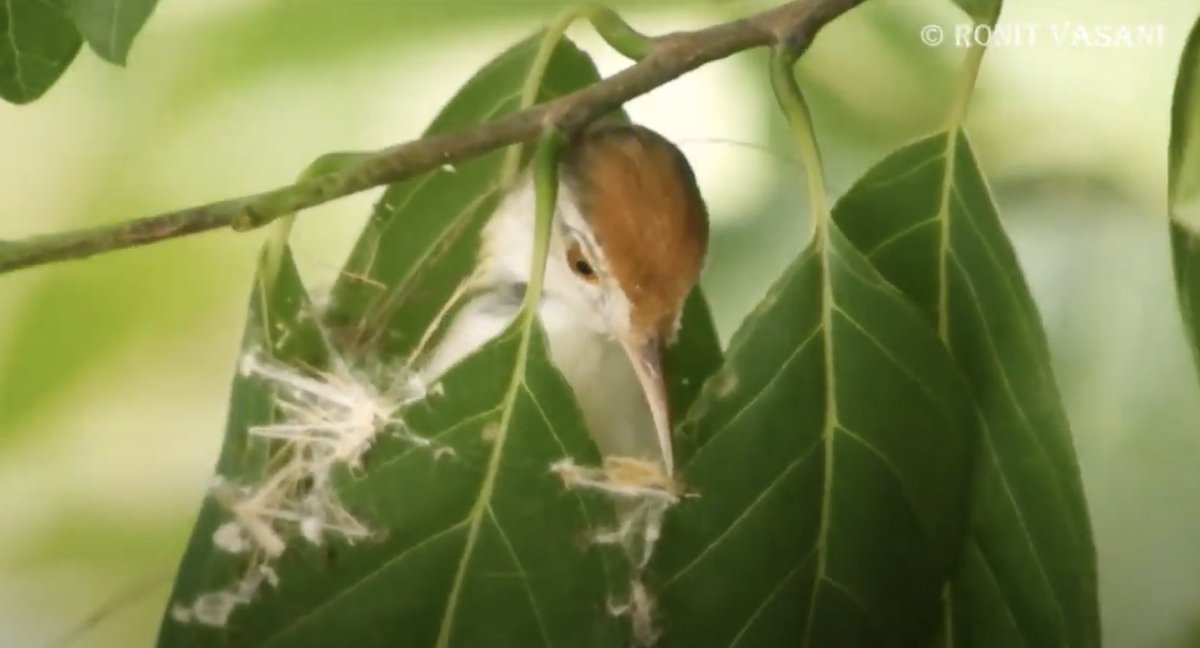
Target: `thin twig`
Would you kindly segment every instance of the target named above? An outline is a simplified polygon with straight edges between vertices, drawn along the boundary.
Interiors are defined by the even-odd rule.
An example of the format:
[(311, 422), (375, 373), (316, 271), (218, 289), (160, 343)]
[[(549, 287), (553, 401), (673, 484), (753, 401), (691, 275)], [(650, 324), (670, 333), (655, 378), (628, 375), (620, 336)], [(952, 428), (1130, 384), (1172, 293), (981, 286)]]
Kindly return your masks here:
[(58, 261), (84, 258), (105, 252), (138, 246), (225, 227), (242, 230), (263, 226), (282, 216), (361, 191), (405, 179), (447, 164), (459, 162), (507, 145), (535, 140), (551, 124), (567, 134), (621, 105), (707, 63), (752, 48), (784, 42), (794, 51), (804, 50), (823, 26), (864, 0), (798, 0), (743, 19), (689, 32), (678, 32), (651, 39), (641, 60), (620, 72), (566, 96), (454, 133), (427, 137), (362, 155), (356, 162), (336, 170), (258, 194), (206, 204), (119, 223), (33, 237), (16, 241), (0, 241), (0, 273)]

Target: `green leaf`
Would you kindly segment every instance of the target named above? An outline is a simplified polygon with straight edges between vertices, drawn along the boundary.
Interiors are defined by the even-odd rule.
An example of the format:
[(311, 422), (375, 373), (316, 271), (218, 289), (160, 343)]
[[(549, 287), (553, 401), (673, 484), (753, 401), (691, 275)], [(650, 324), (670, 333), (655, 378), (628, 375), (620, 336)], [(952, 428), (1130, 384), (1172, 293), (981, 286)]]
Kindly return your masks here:
[(970, 531), (952, 590), (952, 644), (962, 646), (1094, 646), (1099, 644), (1096, 560), (1086, 505), (1069, 429), (1052, 372), (1046, 340), (1038, 314), (966, 136), (959, 132), (936, 134), (894, 152), (867, 172), (835, 206), (834, 220), (884, 277), (915, 302), (950, 350), (970, 386), (983, 424), (972, 497)]
[[(453, 167), (428, 173), (390, 186), (381, 198), (332, 292), (326, 322), (342, 345), (357, 353), (394, 357), (410, 353), (476, 263), (482, 227), (497, 205), (501, 191), (504, 151), (497, 151)], [(442, 134), (500, 117), (517, 109), (523, 85), (532, 73), (541, 38), (536, 34), (502, 53), (474, 76), (449, 102), (426, 131), (426, 135)], [(600, 78), (589, 57), (568, 41), (559, 41), (545, 70), (536, 101), (542, 102), (593, 83)]]
[[(395, 437), (385, 434), (376, 440), (360, 473), (341, 471), (334, 475), (338, 499), (346, 511), (379, 533), (351, 546), (340, 540), (316, 548), (297, 535), (273, 565), (281, 580), (277, 588), (262, 587), (219, 628), (165, 619), (159, 645), (373, 646), (578, 645), (612, 646), (628, 643), (627, 623), (608, 613), (607, 604), (629, 586), (616, 580), (606, 550), (587, 542), (612, 524), (612, 504), (601, 495), (567, 488), (550, 466), (566, 458), (585, 466), (600, 462), (565, 382), (549, 362), (542, 333), (521, 317), (508, 331), (445, 374), (436, 395), (400, 411), (406, 427)], [(330, 320), (385, 327), (363, 339), (343, 336), (352, 352), (351, 367), (381, 367), (383, 376), (393, 375), (391, 361), (410, 348), (473, 267), (481, 219), (489, 216), (501, 160), (495, 155), (446, 175), (432, 174), (388, 189), (335, 294)], [(474, 77), (443, 112), (432, 129), (457, 127), (511, 108), (527, 79), (538, 44), (535, 38), (508, 51)], [(216, 550), (212, 539), (219, 513), (199, 523), (172, 602), (188, 604), (202, 594), (227, 586), (246, 566)], [(585, 84), (596, 76), (590, 61), (570, 44), (559, 44), (545, 76), (562, 88)], [(226, 447), (237, 446), (246, 429), (263, 418), (232, 421)], [(379, 313), (381, 295), (397, 317), (415, 315), (400, 326), (389, 316), (364, 322), (363, 314)], [(401, 344), (391, 343), (396, 333), (406, 336)], [(704, 323), (702, 308), (691, 319)], [(235, 409), (244, 387), (236, 386)]]
[[(698, 397), (704, 384), (721, 366), (723, 358), (718, 335), (708, 303), (701, 289), (697, 287), (692, 292), (684, 304), (679, 333), (675, 342), (667, 347), (664, 359), (664, 374), (667, 379), (668, 402), (673, 420), (682, 420)], [(682, 464), (693, 449), (687, 446), (688, 438), (676, 436), (676, 456)]]
[(1200, 125), (1200, 20), (1190, 33), (1182, 55), (1173, 100), (1169, 152), (1168, 203), (1171, 241), (1177, 286), (1184, 322), (1198, 367), (1200, 367), (1200, 133), (1196, 133)]
[[(266, 348), (276, 359), (321, 367), (327, 365), (329, 353), (320, 329), (314, 325), (308, 298), (288, 247), (280, 249), (267, 246), (264, 250), (250, 299), (250, 310), (242, 345), (243, 353)], [(270, 423), (274, 420), (273, 391), (268, 383), (239, 373), (234, 378), (224, 442), (215, 473), (235, 482), (256, 480), (261, 477), (267, 461), (267, 446), (261, 442), (252, 442), (246, 431), (253, 425)], [(224, 588), (236, 574), (243, 561), (237, 557), (215, 551), (212, 534), (229, 514), (214, 500), (208, 497), (203, 505), (184, 554), (170, 599), (175, 602), (194, 599), (199, 593)], [(168, 612), (161, 629), (159, 645), (175, 645), (185, 628), (171, 618)]]
[(124, 65), (134, 38), (142, 28), (154, 9), (158, 0), (66, 0), (68, 12), (82, 36), (99, 56), (114, 64)]
[[(600, 461), (563, 380), (550, 364), (540, 330), (522, 330), (523, 320), (461, 364), (440, 380), (445, 396), (426, 400), (402, 413), (413, 433), (437, 446), (427, 447), (384, 436), (377, 441), (362, 474), (335, 473), (339, 501), (357, 518), (365, 519), (379, 533), (353, 546), (337, 541), (321, 548), (290, 536), (288, 550), (271, 566), (279, 577), (278, 585), (257, 587), (220, 627), (177, 620), (174, 606), (191, 604), (210, 592), (228, 590), (247, 569), (246, 559), (218, 550), (214, 533), (232, 514), (210, 499), (205, 505), (182, 564), (158, 645), (361, 646), (470, 646), (495, 641), (502, 645), (619, 645), (626, 639), (623, 624), (606, 611), (606, 603), (618, 590), (602, 550), (585, 542), (611, 523), (609, 503), (588, 493), (569, 492), (550, 466), (567, 457), (586, 465)], [(244, 352), (268, 348), (276, 359), (298, 366), (329, 367), (321, 330), (309, 310), (306, 294), (286, 246), (279, 242), (264, 249)], [(273, 422), (277, 411), (275, 393), (290, 386), (239, 375), (235, 382), (230, 422), (218, 472), (228, 484), (262, 483), (270, 478), (275, 452), (247, 435), (249, 427)]]
[(917, 311), (873, 269), (832, 224), (826, 238), (819, 237), (794, 262), (732, 339), (724, 367), (706, 384), (680, 434), (697, 439), (699, 447), (681, 473), (685, 484), (699, 496), (686, 499), (668, 513), (654, 569), (663, 612), (665, 646), (919, 645), (936, 627), (940, 589), (952, 566), (965, 522), (965, 490), (975, 424), (965, 389), (947, 353)]
[(22, 104), (36, 100), (55, 82), (72, 61), (81, 46), (82, 41), (74, 25), (66, 14), (61, 0), (5, 0), (0, 6), (0, 96), (12, 103)]
[[(623, 629), (604, 609), (613, 590), (602, 554), (582, 541), (608, 520), (606, 508), (586, 494), (568, 493), (549, 465), (569, 455), (583, 462), (596, 462), (595, 452), (570, 398), (568, 387), (548, 362), (540, 335), (533, 339), (523, 377), (513, 374), (520, 365), (519, 332), (513, 329), (444, 376), (445, 397), (418, 405), (404, 414), (412, 428), (455, 454), (440, 458), (435, 451), (384, 438), (372, 452), (362, 477), (344, 476), (339, 492), (348, 510), (360, 512), (381, 534), (353, 546), (303, 547), (284, 556), (277, 568), (281, 584), (234, 612), (227, 630), (165, 620), (159, 646), (192, 645), (329, 646), (621, 645)], [(214, 563), (211, 537), (198, 532), (194, 542), (210, 555), (194, 564), (204, 571), (206, 588), (223, 585), (232, 569)], [(187, 600), (206, 589), (188, 585), (186, 560), (172, 601)]]

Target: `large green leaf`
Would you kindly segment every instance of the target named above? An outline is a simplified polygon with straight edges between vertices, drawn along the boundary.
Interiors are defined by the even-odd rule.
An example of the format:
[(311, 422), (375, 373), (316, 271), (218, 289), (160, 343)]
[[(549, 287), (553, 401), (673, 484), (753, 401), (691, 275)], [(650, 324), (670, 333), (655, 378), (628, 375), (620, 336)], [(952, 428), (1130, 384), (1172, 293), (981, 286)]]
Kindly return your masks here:
[(917, 645), (935, 629), (942, 583), (950, 572), (964, 525), (969, 462), (976, 425), (965, 388), (944, 348), (916, 310), (878, 275), (832, 224), (827, 239), (820, 237), (801, 254), (732, 339), (725, 365), (706, 385), (681, 432), (699, 446), (681, 472), (683, 481), (699, 497), (686, 499), (668, 514), (651, 585), (661, 596), (666, 646)]
[[(308, 298), (288, 248), (284, 247), (278, 259), (267, 260), (271, 247), (266, 247), (252, 288), (248, 320), (242, 343), (244, 353), (267, 348), (272, 356), (282, 361), (321, 367), (327, 365), (329, 353), (321, 331), (314, 325)], [(272, 385), (239, 373), (234, 378), (225, 438), (215, 472), (233, 482), (252, 481), (260, 479), (266, 465), (268, 446), (251, 439), (246, 432), (250, 426), (272, 422), (274, 418)], [(211, 498), (204, 502), (180, 566), (171, 597), (174, 602), (191, 601), (202, 592), (223, 589), (240, 567), (242, 561), (239, 557), (220, 553), (213, 545), (213, 533), (228, 515), (221, 505)], [(168, 615), (161, 630), (160, 645), (174, 645), (183, 628)]]
[(1038, 314), (965, 134), (954, 132), (934, 135), (898, 150), (871, 169), (834, 207), (834, 220), (880, 272), (911, 299), (940, 334), (968, 381), (984, 425), (977, 457), (970, 530), (952, 592), (954, 646), (1096, 646), (1099, 642), (1095, 553), (1080, 476)]
[(124, 65), (134, 38), (139, 32), (154, 9), (158, 0), (66, 0), (68, 11), (79, 31), (95, 52), (104, 59), (115, 64)]
[[(441, 393), (401, 411), (405, 426), (398, 438), (385, 434), (376, 440), (361, 474), (337, 473), (337, 496), (344, 509), (380, 533), (350, 547), (338, 539), (321, 549), (296, 536), (272, 566), (279, 575), (279, 587), (261, 586), (236, 607), (222, 628), (165, 618), (160, 645), (430, 645), (620, 645), (628, 642), (627, 622), (608, 613), (608, 603), (627, 592), (629, 581), (617, 580), (605, 551), (585, 541), (612, 525), (611, 503), (598, 494), (567, 489), (550, 467), (566, 457), (584, 466), (600, 463), (567, 386), (549, 363), (540, 331), (520, 329), (520, 319), (514, 327), (451, 370), (439, 381)], [(385, 367), (409, 351), (473, 268), (480, 227), (494, 206), (502, 158), (495, 154), (449, 172), (432, 174), (390, 187), (348, 265), (325, 319), (340, 339), (352, 367)], [(538, 42), (530, 39), (505, 53), (473, 78), (442, 113), (432, 130), (459, 126), (514, 108), (518, 90), (527, 83)], [(246, 565), (216, 549), (212, 538), (222, 514), (210, 503), (198, 524), (171, 602), (187, 605), (199, 595), (225, 587)], [(684, 327), (706, 333), (712, 344), (685, 337), (677, 347), (699, 349), (695, 358), (677, 361), (698, 384), (719, 359), (706, 307), (698, 294), (690, 301)], [(544, 77), (567, 89), (595, 79), (591, 62), (569, 43), (562, 43), (551, 58)], [(244, 417), (236, 405), (251, 386), (238, 381), (225, 451), (243, 444), (249, 427), (268, 421), (269, 407)], [(259, 474), (223, 464), (218, 472), (233, 476)], [(695, 389), (682, 384), (676, 391), (685, 403)]]
[[(372, 452), (363, 477), (342, 476), (339, 493), (345, 505), (383, 533), (352, 546), (299, 547), (286, 553), (276, 567), (281, 583), (234, 612), (226, 629), (165, 620), (159, 645), (366, 646), (586, 645), (609, 646), (622, 643), (623, 627), (604, 607), (615, 591), (600, 551), (580, 542), (608, 520), (606, 508), (586, 494), (568, 493), (549, 466), (567, 456), (586, 464), (598, 460), (565, 384), (549, 364), (540, 337), (534, 337), (526, 364), (520, 360), (519, 331), (510, 331), (448, 373), (442, 381), (446, 396), (413, 407), (405, 413), (410, 427), (453, 455), (384, 438)], [(237, 563), (214, 552), (210, 535), (197, 529), (195, 566), (201, 574), (188, 579), (189, 554), (172, 600), (185, 602), (199, 593), (225, 585)], [(231, 420), (231, 439), (252, 420)]]
[[(674, 343), (668, 346), (664, 360), (664, 373), (668, 381), (667, 388), (671, 416), (677, 421), (683, 418), (697, 399), (705, 382), (719, 369), (723, 360), (718, 334), (707, 302), (701, 290), (697, 288), (692, 291), (684, 305), (679, 333)], [(686, 445), (686, 438), (677, 438), (676, 446), (676, 455), (682, 461), (692, 452)]]
[(1200, 127), (1200, 21), (1196, 22), (1188, 38), (1180, 63), (1173, 101), (1169, 153), (1169, 180), (1168, 199), (1172, 250), (1178, 291), (1183, 318), (1198, 367), (1200, 367), (1200, 135), (1197, 131)]
[(7, 0), (0, 4), (0, 97), (17, 104), (30, 102), (38, 98), (54, 83), (73, 60), (83, 41), (65, 11), (62, 0)]

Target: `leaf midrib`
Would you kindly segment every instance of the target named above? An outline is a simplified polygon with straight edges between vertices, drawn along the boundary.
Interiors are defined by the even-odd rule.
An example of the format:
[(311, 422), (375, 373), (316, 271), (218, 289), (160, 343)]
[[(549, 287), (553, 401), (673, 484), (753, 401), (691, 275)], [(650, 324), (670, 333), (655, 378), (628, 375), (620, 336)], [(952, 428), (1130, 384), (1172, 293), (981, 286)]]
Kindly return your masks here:
[(834, 483), (834, 443), (838, 426), (833, 334), (833, 313), (835, 306), (832, 294), (832, 259), (829, 229), (833, 227), (831, 215), (827, 212), (823, 214), (814, 214), (814, 218), (823, 219), (823, 223), (819, 224), (815, 242), (818, 247), (819, 270), (821, 274), (821, 335), (824, 347), (823, 360), (823, 377), (825, 385), (825, 408), (819, 442), (823, 443), (823, 478), (819, 529), (815, 548), (817, 567), (810, 594), (802, 644), (807, 647), (810, 643), (820, 585), (827, 574), (827, 552), (826, 548), (832, 513), (832, 494)]
[(115, 0), (113, 3), (113, 10), (110, 23), (108, 43), (109, 51), (109, 55), (115, 57), (116, 50), (120, 49), (117, 43), (117, 37), (119, 18), (123, 4), (122, 0)]
[(478, 542), (484, 512), (488, 508), (499, 470), (500, 462), (511, 427), (516, 398), (524, 381), (533, 321), (532, 311), (526, 310), (518, 315), (520, 323), (518, 348), (511, 379), (502, 402), (501, 418), (479, 493), (467, 518), (469, 522), (467, 537), (443, 614), (438, 636), (434, 645), (438, 648), (448, 648), (453, 624), (468, 565)]
[(13, 8), (13, 0), (5, 0), (5, 7), (9, 17), (7, 33), (10, 47), (13, 55), (14, 73), (14, 80), (20, 89), (22, 97), (27, 97), (29, 90), (24, 77), (22, 65), (20, 60), (22, 56), (17, 44), (16, 35), (16, 14)]
[[(949, 321), (949, 265), (953, 260), (967, 286), (985, 329), (985, 338), (994, 357), (1008, 396), (1034, 440), (1034, 444), (1043, 458), (1049, 461), (1049, 457), (1012, 390), (1005, 367), (994, 347), (994, 340), (987, 328), (987, 320), (965, 267), (955, 257), (951, 248), (951, 204), (952, 198), (967, 214), (971, 213), (957, 189), (957, 146), (965, 121), (966, 113), (986, 48), (974, 43), (967, 51), (957, 96), (948, 116), (942, 180), (938, 211), (936, 217), (940, 221), (938, 248), (938, 288), (937, 333), (945, 348), (953, 355)], [(981, 431), (985, 444), (1039, 571), (1051, 595), (1063, 632), (1067, 627), (1064, 608), (1031, 534), (1022, 508), (1018, 505), (999, 460), (992, 438), (992, 424), (983, 417), (977, 406), (975, 411), (980, 412)], [(999, 268), (994, 252), (971, 218), (967, 218), (968, 223), (976, 232), (988, 253), (990, 260)], [(1016, 298), (1006, 273), (1000, 272), (1004, 285), (1017, 305), (1022, 302)], [(1054, 479), (1062, 495), (1070, 491), (1060, 479)], [(952, 627), (952, 619), (947, 617), (942, 619), (948, 628)], [(1070, 526), (1077, 526), (1073, 516), (1068, 515)], [(1028, 317), (1028, 313), (1021, 313), (1022, 325)], [(948, 613), (950, 608), (944, 606), (943, 614)]]

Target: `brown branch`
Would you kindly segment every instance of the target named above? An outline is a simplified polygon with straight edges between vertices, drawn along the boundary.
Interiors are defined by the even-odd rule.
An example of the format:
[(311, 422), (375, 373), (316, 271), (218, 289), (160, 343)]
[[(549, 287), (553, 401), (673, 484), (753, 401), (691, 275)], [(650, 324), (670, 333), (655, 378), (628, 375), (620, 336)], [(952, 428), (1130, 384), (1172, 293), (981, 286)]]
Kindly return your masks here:
[(225, 227), (241, 230), (262, 226), (280, 217), (357, 192), (399, 181), (446, 164), (462, 161), (510, 144), (532, 141), (549, 125), (569, 133), (622, 104), (705, 64), (751, 48), (783, 43), (795, 53), (804, 50), (823, 26), (864, 0), (798, 0), (749, 17), (695, 31), (673, 33), (652, 39), (644, 57), (626, 69), (572, 94), (451, 134), (426, 137), (366, 154), (348, 166), (259, 194), (192, 207), (120, 223), (34, 237), (17, 241), (0, 241), (0, 273), (58, 261), (85, 258), (95, 254), (142, 245)]

